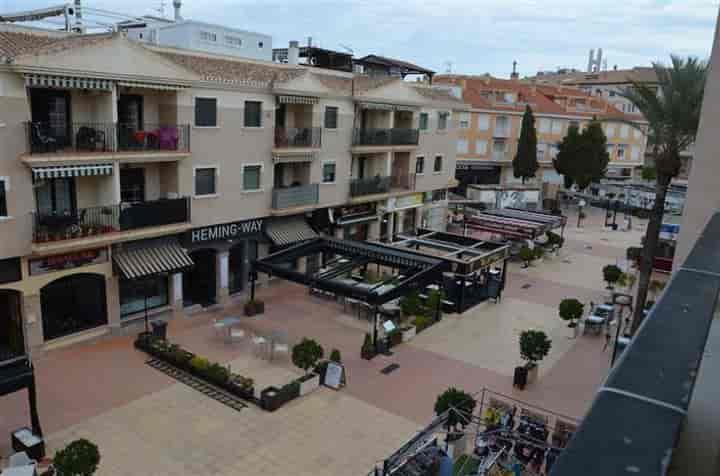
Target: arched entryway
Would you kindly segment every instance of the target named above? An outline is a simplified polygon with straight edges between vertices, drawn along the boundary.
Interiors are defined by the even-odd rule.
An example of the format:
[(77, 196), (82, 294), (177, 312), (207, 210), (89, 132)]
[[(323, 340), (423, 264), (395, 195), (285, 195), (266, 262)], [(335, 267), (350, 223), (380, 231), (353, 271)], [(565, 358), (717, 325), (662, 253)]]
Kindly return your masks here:
[(21, 292), (13, 290), (0, 290), (0, 361), (8, 360), (25, 354), (25, 345), (22, 320), (21, 301)]
[(40, 296), (44, 339), (47, 341), (97, 327), (107, 324), (107, 312), (105, 276), (96, 274), (74, 274), (53, 281), (41, 289)]
[(183, 273), (183, 300), (185, 306), (190, 306), (198, 304), (202, 306), (208, 306), (216, 302), (216, 270), (217, 258), (216, 251), (211, 249), (204, 249), (191, 252), (190, 256), (195, 265), (191, 269)]

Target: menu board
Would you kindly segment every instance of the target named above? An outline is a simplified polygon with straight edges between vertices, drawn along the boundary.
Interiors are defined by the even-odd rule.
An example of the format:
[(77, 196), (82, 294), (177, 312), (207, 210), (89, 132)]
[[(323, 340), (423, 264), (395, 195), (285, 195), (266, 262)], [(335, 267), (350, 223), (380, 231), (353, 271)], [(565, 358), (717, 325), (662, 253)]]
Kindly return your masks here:
[(325, 385), (331, 388), (338, 390), (344, 383), (344, 368), (341, 364), (334, 362), (329, 362), (327, 366), (325, 377)]

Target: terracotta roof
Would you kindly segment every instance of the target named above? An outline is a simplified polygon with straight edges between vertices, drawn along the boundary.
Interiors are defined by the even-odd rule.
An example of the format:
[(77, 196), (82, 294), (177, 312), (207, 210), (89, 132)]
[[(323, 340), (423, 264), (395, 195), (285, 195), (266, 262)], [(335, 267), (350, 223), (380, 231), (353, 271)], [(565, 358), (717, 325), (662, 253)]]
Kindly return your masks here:
[(270, 84), (274, 82), (285, 82), (305, 74), (307, 70), (303, 68), (292, 68), (269, 64), (264, 64), (257, 62), (210, 57), (193, 54), (182, 54), (159, 50), (153, 50), (158, 54), (191, 71), (201, 76), (204, 80), (222, 83), (245, 84), (260, 86)]

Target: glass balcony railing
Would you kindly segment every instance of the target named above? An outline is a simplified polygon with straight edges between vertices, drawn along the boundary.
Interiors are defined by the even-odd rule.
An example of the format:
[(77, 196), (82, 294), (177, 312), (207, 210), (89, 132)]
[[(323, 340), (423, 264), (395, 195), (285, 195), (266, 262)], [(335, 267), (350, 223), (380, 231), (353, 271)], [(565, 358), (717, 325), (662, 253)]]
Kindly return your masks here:
[(387, 128), (385, 129), (354, 129), (353, 136), (353, 145), (360, 146), (391, 146), (414, 145), (418, 145), (419, 139), (419, 129), (395, 128)]
[(283, 209), (307, 206), (317, 205), (319, 198), (319, 188), (318, 184), (310, 184), (283, 188), (277, 188), (273, 189), (272, 202), (272, 208), (276, 210)]

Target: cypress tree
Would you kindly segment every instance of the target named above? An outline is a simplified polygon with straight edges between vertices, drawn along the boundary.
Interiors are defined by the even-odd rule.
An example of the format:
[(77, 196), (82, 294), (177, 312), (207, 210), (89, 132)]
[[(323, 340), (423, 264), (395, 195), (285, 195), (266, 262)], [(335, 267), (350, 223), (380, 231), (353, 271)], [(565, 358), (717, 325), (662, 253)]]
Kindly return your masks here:
[(517, 154), (515, 156), (512, 163), (515, 178), (522, 178), (523, 185), (528, 178), (534, 178), (539, 167), (537, 159), (537, 138), (535, 126), (535, 119), (531, 107), (527, 105), (523, 116), (521, 132), (518, 144)]

